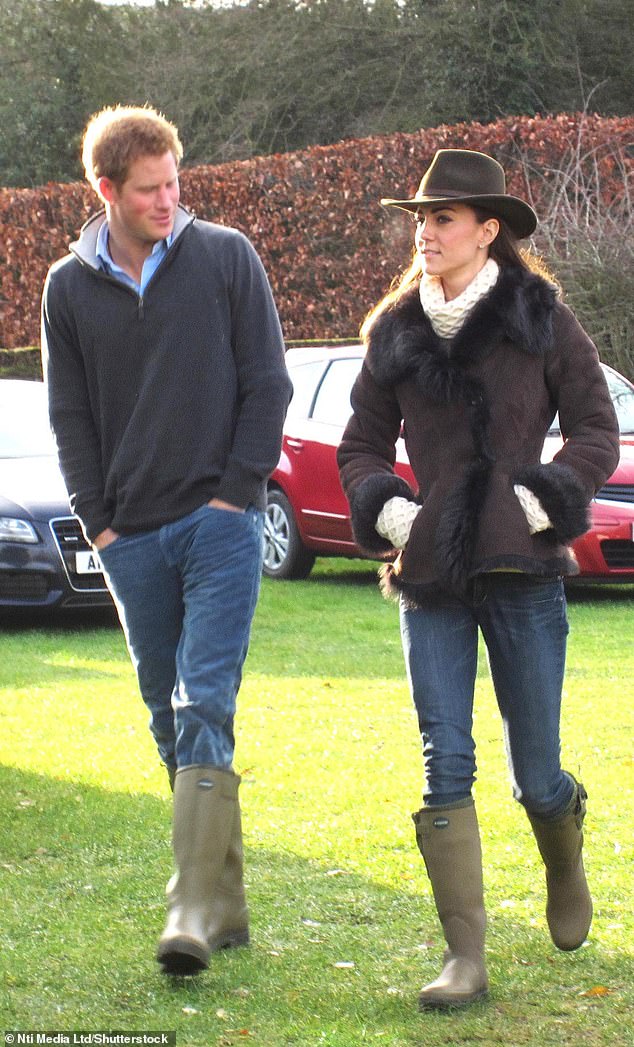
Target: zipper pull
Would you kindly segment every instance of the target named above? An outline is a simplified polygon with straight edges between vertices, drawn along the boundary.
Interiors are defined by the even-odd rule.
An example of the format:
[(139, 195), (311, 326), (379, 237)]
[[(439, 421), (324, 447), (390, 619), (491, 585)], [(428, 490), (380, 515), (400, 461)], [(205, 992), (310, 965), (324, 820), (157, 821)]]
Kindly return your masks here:
[(139, 295), (138, 302), (138, 320), (144, 320), (144, 300), (142, 295)]

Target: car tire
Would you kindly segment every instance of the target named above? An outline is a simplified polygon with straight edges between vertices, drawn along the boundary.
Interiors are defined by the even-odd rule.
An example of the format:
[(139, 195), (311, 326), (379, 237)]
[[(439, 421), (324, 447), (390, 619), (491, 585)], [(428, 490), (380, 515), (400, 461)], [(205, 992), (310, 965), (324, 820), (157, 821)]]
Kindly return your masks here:
[(263, 572), (266, 576), (279, 579), (294, 580), (307, 578), (311, 571), (315, 561), (315, 554), (302, 543), (290, 503), (284, 494), (278, 489), (272, 489), (268, 491), (264, 527), (264, 555)]

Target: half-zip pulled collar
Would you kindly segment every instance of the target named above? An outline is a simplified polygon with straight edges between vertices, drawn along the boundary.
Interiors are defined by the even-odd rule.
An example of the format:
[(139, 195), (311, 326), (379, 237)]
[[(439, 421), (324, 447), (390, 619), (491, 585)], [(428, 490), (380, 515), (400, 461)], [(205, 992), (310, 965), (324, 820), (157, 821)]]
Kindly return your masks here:
[[(79, 238), (69, 245), (70, 252), (84, 265), (91, 269), (97, 274), (113, 281), (119, 286), (125, 287), (133, 293), (138, 293), (113, 275), (106, 272), (97, 253), (97, 243), (99, 232), (106, 219), (105, 210), (101, 210), (90, 218), (81, 229)], [(176, 214), (173, 231), (173, 238), (165, 257), (164, 262), (175, 249), (183, 234), (195, 220), (195, 216), (179, 203)], [(153, 283), (157, 274), (155, 272), (147, 286)]]
[(145, 317), (145, 298), (147, 293), (173, 258), (183, 235), (195, 220), (195, 216), (179, 203), (175, 219), (172, 240), (161, 263), (142, 292), (136, 290), (126, 282), (104, 269), (102, 261), (97, 253), (97, 243), (100, 229), (107, 220), (105, 210), (101, 210), (90, 218), (81, 229), (79, 239), (69, 245), (69, 249), (82, 265), (91, 270), (95, 276), (113, 284), (137, 299), (137, 318), (141, 323)]
[(162, 238), (154, 243), (150, 252), (144, 258), (139, 279), (137, 280), (124, 268), (117, 264), (110, 252), (110, 240), (108, 224), (104, 222), (100, 225), (97, 236), (96, 252), (103, 268), (111, 275), (132, 287), (136, 293), (143, 294), (145, 288), (154, 274), (161, 265), (173, 240), (173, 229), (167, 238)]

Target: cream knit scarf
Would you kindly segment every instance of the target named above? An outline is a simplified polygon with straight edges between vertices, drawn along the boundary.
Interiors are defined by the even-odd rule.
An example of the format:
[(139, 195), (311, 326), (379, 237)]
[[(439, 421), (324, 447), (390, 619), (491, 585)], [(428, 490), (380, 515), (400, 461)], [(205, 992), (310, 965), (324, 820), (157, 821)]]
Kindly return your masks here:
[(445, 301), (441, 278), (423, 274), (420, 284), (420, 298), (423, 309), (429, 319), (436, 334), (442, 338), (452, 338), (463, 324), (468, 314), (480, 299), (489, 292), (496, 282), (499, 274), (499, 267), (493, 259), (489, 258), (483, 267), (460, 295), (451, 301)]

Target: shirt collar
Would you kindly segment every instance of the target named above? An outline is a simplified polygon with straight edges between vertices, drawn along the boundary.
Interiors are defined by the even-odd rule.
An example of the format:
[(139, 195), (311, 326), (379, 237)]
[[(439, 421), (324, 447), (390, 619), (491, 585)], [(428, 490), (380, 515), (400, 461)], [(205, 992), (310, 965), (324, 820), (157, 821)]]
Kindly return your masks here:
[[(110, 253), (108, 239), (109, 225), (107, 220), (104, 220), (100, 226), (98, 231), (96, 245), (96, 255), (100, 260), (104, 267), (121, 271), (120, 267), (114, 262)], [(151, 253), (153, 255), (164, 251), (170, 247), (174, 238), (174, 230), (165, 238), (154, 243)]]

